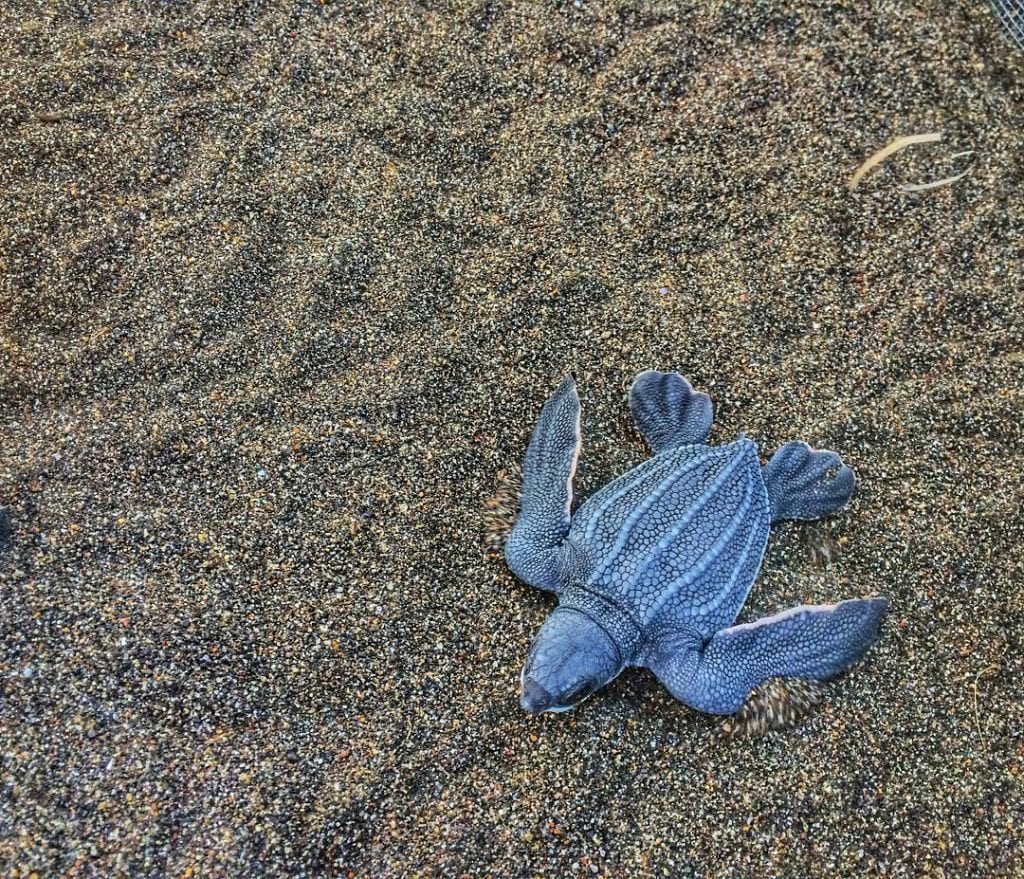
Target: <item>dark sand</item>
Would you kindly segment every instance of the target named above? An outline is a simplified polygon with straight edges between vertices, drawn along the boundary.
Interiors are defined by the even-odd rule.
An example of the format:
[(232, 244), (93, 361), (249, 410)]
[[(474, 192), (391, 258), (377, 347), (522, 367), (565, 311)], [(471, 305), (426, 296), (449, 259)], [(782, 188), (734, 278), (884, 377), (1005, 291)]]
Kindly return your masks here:
[[(1023, 630), (1024, 63), (982, 1), (655, 4), (587, 1), (580, 4), (382, 3), (369, 12), (344, 3), (202, 3), (176, 18), (171, 3), (10, 3), (0, 15), (0, 417), (0, 497), (13, 529), (0, 558), (0, 874), (5, 877), (500, 876), (1019, 876), (1024, 866)], [(678, 367), (716, 401), (715, 442), (747, 430), (768, 451), (793, 436), (842, 451), (861, 482), (849, 511), (822, 525), (778, 527), (746, 615), (881, 591), (894, 602), (879, 643), (799, 728), (752, 741), (716, 738), (717, 721), (677, 704), (647, 672), (630, 671), (572, 715), (527, 718), (515, 702), (519, 667), (552, 599), (519, 583), (486, 550), (486, 501), (520, 460), (535, 413), (562, 373), (576, 370), (585, 407), (581, 495), (644, 457), (623, 396), (636, 371)], [(890, 158), (851, 197), (844, 185), (862, 159), (897, 135), (936, 130), (947, 140)], [(914, 196), (896, 189), (970, 167), (957, 184)]]

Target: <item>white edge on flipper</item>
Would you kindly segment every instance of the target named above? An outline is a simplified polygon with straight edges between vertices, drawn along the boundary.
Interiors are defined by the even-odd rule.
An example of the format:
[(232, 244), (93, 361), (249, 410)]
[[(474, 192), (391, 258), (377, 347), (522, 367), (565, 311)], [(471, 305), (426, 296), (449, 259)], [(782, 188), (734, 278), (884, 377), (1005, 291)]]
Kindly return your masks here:
[(830, 604), (802, 604), (773, 615), (760, 618), (748, 623), (734, 625), (722, 630), (722, 632), (733, 633), (752, 630), (757, 628), (776, 623), (805, 611), (824, 612), (830, 612), (843, 602), (837, 602)]
[(567, 498), (566, 505), (565, 514), (567, 522), (571, 521), (571, 509), (573, 501), (573, 482), (577, 467), (582, 445), (581, 419), (582, 413), (582, 407), (580, 404), (577, 408), (575, 423), (575, 449), (570, 470), (567, 478), (566, 489), (566, 494)]

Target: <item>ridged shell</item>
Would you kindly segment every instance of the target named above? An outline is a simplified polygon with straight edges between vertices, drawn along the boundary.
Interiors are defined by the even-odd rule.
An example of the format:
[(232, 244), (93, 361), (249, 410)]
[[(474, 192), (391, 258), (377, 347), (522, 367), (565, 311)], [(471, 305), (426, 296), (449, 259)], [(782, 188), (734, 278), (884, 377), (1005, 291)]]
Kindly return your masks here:
[(579, 508), (572, 520), (569, 539), (581, 549), (587, 565), (581, 586), (616, 600), (646, 629), (664, 617), (689, 624), (707, 636), (733, 623), (756, 576), (766, 544), (770, 521), (768, 499), (755, 444), (745, 438), (724, 446), (689, 445), (669, 449), (605, 486)]

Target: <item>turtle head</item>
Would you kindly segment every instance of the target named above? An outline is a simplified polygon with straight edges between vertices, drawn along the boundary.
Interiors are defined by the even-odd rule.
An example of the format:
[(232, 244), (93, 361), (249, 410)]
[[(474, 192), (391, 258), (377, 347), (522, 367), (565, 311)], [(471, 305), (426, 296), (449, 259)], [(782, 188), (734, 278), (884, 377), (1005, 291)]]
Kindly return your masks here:
[(618, 647), (603, 629), (587, 616), (574, 609), (561, 607), (555, 610), (541, 628), (532, 645), (521, 677), (522, 687), (520, 705), (529, 713), (566, 711), (573, 707), (616, 676), (624, 668)]

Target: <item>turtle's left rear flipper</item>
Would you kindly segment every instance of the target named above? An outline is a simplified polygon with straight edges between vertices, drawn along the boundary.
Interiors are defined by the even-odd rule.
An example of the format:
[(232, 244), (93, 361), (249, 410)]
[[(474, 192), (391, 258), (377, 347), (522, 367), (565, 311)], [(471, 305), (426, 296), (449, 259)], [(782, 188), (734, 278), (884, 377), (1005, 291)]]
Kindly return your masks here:
[(722, 630), (701, 646), (695, 646), (690, 636), (669, 634), (656, 643), (646, 664), (678, 699), (697, 709), (713, 714), (730, 714), (739, 710), (752, 690), (770, 677), (792, 677), (821, 681), (830, 679), (858, 660), (876, 638), (881, 620), (888, 608), (887, 598), (851, 599), (832, 605), (802, 605), (776, 615)]
[(772, 522), (789, 519), (810, 520), (826, 517), (838, 511), (847, 503), (855, 487), (855, 477), (853, 471), (843, 463), (839, 455), (831, 451), (813, 449), (804, 442), (793, 441), (785, 444), (774, 454), (764, 469), (763, 474), (769, 498)]

